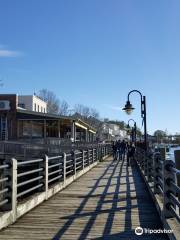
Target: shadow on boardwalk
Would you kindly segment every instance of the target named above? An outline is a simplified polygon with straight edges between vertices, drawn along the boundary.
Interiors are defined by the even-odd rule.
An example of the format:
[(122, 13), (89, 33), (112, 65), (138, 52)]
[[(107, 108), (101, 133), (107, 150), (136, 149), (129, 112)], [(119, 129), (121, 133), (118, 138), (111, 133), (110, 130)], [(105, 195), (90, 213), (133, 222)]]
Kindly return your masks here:
[[(71, 232), (71, 239), (129, 239), (160, 239), (158, 240), (168, 239), (165, 234), (144, 234), (138, 237), (133, 230), (140, 225), (142, 228), (157, 229), (162, 228), (159, 217), (153, 204), (150, 196), (136, 166), (127, 168), (126, 161), (112, 161), (111, 163), (99, 165), (98, 168), (104, 170), (100, 176), (96, 176), (88, 188), (90, 191), (84, 196), (78, 196), (78, 198), (83, 198), (79, 206), (73, 214), (62, 217), (66, 221), (53, 238), (53, 240), (66, 239), (68, 232)], [(74, 230), (76, 221), (83, 223), (83, 218), (85, 223), (78, 227), (78, 233), (75, 228)], [(89, 203), (93, 198), (94, 207)], [(73, 235), (73, 230), (74, 232), (74, 238)]]
[(153, 204), (151, 198), (141, 177), (135, 166), (127, 168), (126, 161), (113, 161), (109, 158), (98, 165), (93, 169), (74, 182), (66, 188), (38, 206), (19, 219), (17, 222), (0, 232), (0, 239), (7, 240), (69, 240), (75, 239), (79, 240), (84, 239), (105, 239), (109, 240), (113, 239), (132, 240), (146, 239), (163, 240), (168, 239), (166, 235), (158, 234), (154, 235), (146, 234), (139, 236), (135, 235), (134, 229), (139, 226), (144, 228), (155, 229), (162, 228), (159, 217)]

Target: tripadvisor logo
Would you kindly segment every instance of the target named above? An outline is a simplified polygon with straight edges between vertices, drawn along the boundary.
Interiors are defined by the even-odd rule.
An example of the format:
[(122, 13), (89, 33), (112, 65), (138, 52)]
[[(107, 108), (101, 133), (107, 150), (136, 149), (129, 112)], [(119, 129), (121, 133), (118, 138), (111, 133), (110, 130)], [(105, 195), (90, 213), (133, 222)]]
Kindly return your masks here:
[(142, 235), (143, 233), (143, 228), (139, 227), (136, 227), (135, 232), (136, 235)]

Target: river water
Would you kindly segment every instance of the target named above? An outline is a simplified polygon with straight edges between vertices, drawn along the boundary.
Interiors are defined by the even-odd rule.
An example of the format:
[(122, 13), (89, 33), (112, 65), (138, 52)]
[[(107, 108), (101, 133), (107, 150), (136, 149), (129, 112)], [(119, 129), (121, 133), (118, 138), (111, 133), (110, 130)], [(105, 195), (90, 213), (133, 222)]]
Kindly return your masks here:
[(167, 154), (167, 160), (174, 160), (172, 161), (176, 160), (174, 158), (174, 151), (176, 150), (180, 150), (180, 146), (174, 148), (170, 148), (170, 150)]

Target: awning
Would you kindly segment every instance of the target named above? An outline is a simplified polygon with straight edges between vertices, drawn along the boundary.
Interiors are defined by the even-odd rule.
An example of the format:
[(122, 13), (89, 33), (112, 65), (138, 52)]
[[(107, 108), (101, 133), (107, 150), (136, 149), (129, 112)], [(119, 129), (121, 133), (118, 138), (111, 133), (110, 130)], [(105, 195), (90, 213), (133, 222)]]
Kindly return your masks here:
[(83, 125), (76, 122), (75, 121), (75, 125), (79, 127), (87, 130), (87, 127), (83, 126)]
[(91, 133), (96, 134), (96, 132), (92, 130), (89, 130), (89, 132), (93, 132)]

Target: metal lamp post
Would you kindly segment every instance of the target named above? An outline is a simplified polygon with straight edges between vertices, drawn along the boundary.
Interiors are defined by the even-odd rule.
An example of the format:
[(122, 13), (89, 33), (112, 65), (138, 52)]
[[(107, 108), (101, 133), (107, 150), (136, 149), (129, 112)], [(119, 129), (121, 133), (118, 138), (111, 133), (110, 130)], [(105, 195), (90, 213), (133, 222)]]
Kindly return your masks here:
[(130, 128), (129, 122), (132, 121), (134, 122), (134, 127), (132, 127), (132, 134), (131, 139), (132, 137), (132, 142), (135, 142), (136, 145), (136, 123), (133, 119), (129, 119), (128, 122), (127, 128)]
[(147, 132), (146, 117), (146, 97), (142, 95), (143, 94), (139, 91), (137, 90), (133, 90), (128, 93), (127, 101), (124, 108), (123, 109), (128, 115), (131, 114), (134, 109), (135, 109), (130, 102), (130, 94), (135, 92), (139, 94), (141, 98), (141, 116), (143, 120), (144, 126), (144, 136), (145, 150), (147, 150)]

